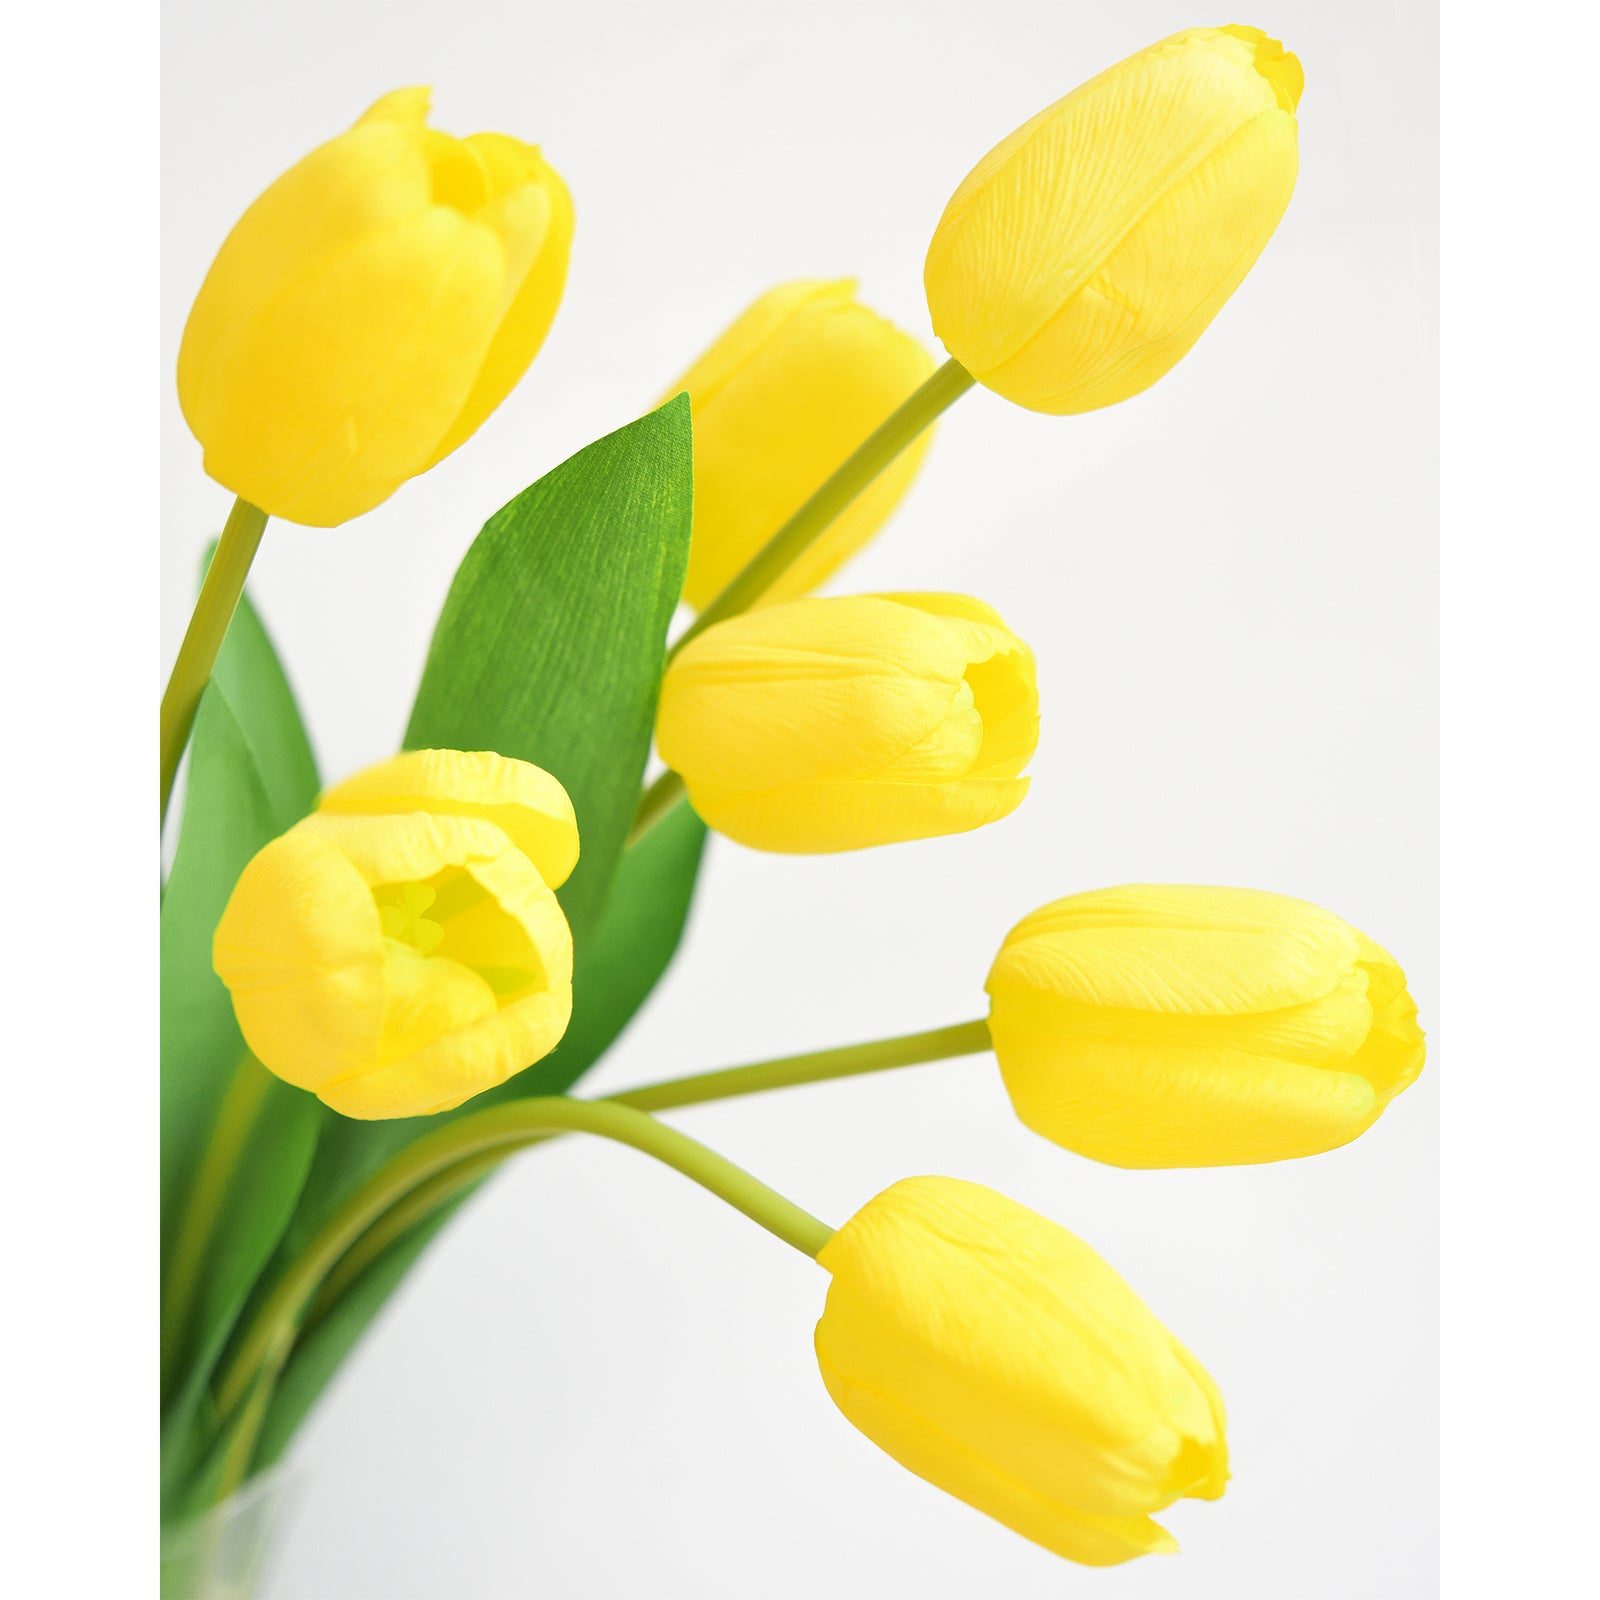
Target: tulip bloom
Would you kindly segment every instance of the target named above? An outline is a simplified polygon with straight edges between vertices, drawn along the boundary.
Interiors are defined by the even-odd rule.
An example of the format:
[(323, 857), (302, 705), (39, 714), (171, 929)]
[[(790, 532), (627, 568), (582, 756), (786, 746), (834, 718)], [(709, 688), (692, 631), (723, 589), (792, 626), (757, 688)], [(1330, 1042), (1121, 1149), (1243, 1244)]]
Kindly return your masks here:
[(962, 595), (909, 594), (797, 600), (731, 618), (693, 639), (675, 658), (662, 683), (656, 739), (662, 759), (683, 777), (693, 807), (712, 828), (756, 849), (800, 853), (839, 851), (969, 830), (1004, 817), (1021, 802), (1029, 783), (1020, 775), (1038, 743), (1038, 706), (1033, 655), (990, 607)]
[(1026, 408), (1057, 414), (1081, 412), (1124, 400), (1153, 384), (1188, 351), (1255, 262), (1288, 204), (1297, 174), (1297, 103), (1304, 83), (1299, 61), (1257, 28), (1233, 26), (1179, 32), (1112, 67), (1036, 116), (987, 154), (957, 188), (938, 225), (925, 264), (925, 285), (934, 328), (948, 349), (980, 382)]
[(1403, 971), (1387, 952), (1327, 910), (1285, 896), (1250, 890), (1181, 885), (1137, 885), (1073, 895), (1034, 912), (1009, 933), (988, 977), (991, 1036), (1008, 1092), (1022, 1121), (1059, 1145), (1103, 1162), (1137, 1168), (1256, 1163), (1310, 1155), (1344, 1144), (1365, 1131), (1422, 1069), (1426, 1047)]
[(824, 1384), (852, 1424), (908, 1469), (1049, 1550), (1080, 1563), (1102, 1567), (1178, 1545), (1150, 1516), (1182, 1497), (1218, 1499), (1228, 1478), (1223, 1401), (1205, 1371), (1104, 1261), (1070, 1232), (989, 1189), (949, 1178), (904, 1179), (870, 1202), (831, 1238), (817, 1258), (833, 1276), (815, 1342)]
[(213, 958), (249, 1047), (269, 1070), (348, 1116), (367, 1119), (415, 1116), (446, 1110), (523, 1070), (555, 1048), (571, 1016), (572, 940), (554, 891), (575, 865), (579, 847), (572, 806), (560, 784), (536, 766), (487, 753), (421, 750), (382, 764), (325, 794), (317, 812), (260, 851), (245, 868), (215, 932)]
[[(803, 280), (773, 288), (747, 309), (667, 392), (690, 394), (694, 434), (695, 472), (692, 543), (684, 598), (703, 610), (841, 463), (933, 372), (933, 360), (923, 345), (854, 299), (854, 281)], [(932, 438), (926, 432), (875, 479), (761, 598), (761, 605), (800, 596), (815, 588), (870, 540), (909, 488)]]
[(177, 384), (184, 416), (205, 450), (205, 471), (249, 502), (289, 521), (329, 527), (369, 510), (466, 440), (516, 384), (546, 337), (564, 286), (574, 218), (568, 189), (535, 148), (498, 133), (456, 139), (425, 126), (430, 92), (417, 87), (385, 95), (346, 133), (321, 146), (276, 180), (246, 211), (218, 252), (189, 316), (179, 355)]

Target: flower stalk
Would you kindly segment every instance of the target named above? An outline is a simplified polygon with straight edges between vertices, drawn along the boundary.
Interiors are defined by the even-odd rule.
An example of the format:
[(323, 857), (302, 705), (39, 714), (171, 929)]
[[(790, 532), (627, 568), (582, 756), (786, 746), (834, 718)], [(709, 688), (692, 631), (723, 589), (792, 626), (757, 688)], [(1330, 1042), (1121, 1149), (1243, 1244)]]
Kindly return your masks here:
[(714, 624), (748, 610), (856, 497), (951, 404), (975, 384), (975, 378), (954, 358), (946, 361), (887, 418), (801, 506), (727, 586), (708, 605), (674, 645), (671, 656)]
[(200, 698), (211, 675), (265, 528), (268, 514), (242, 498), (235, 499), (207, 572), (172, 672), (162, 698), (160, 714), (161, 819), (164, 823), (175, 775), (190, 733)]
[[(612, 1096), (609, 1103), (655, 1112), (985, 1052), (991, 1048), (987, 1021), (976, 1019), (966, 1023), (864, 1043), (786, 1057), (669, 1080)], [(365, 1230), (327, 1275), (307, 1320), (317, 1320), (362, 1273), (407, 1232), (490, 1174), (514, 1149), (497, 1147), (469, 1156), (414, 1188)], [(559, 1135), (552, 1133), (527, 1140), (528, 1146)]]

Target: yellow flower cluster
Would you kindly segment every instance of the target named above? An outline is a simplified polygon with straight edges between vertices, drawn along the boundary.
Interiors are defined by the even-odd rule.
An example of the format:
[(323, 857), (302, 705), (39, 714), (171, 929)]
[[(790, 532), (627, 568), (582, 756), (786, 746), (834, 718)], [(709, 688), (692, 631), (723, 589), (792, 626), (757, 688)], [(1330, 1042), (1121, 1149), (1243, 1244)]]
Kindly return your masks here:
[[(270, 514), (322, 526), (361, 514), (462, 443), (506, 395), (544, 341), (562, 292), (573, 224), (567, 189), (534, 148), (497, 134), (457, 140), (426, 127), (427, 92), (400, 90), (278, 180), (235, 227), (200, 291), (179, 355), (179, 394), (212, 476)], [(1176, 1546), (1151, 1516), (1182, 1497), (1218, 1498), (1228, 1478), (1223, 1404), (1202, 1367), (1088, 1246), (1055, 1224), (976, 1184), (926, 1176), (894, 1184), (834, 1233), (816, 1257), (832, 1276), (815, 1346), (824, 1383), (845, 1417), (911, 1470), (1054, 1552), (1096, 1566)], [(351, 1118), (407, 1118), (452, 1108), (530, 1066), (558, 1044), (572, 1014), (573, 941), (556, 894), (578, 860), (578, 817), (556, 777), (498, 754), (424, 749), (358, 773), (248, 864), (215, 931), (214, 958), (250, 1048), (271, 1071)], [(1231, 888), (1138, 884), (1055, 900), (1014, 927), (988, 973), (988, 1033), (1016, 1114), (1039, 1134), (1086, 1157), (1126, 1167), (1210, 1166), (1303, 1157), (1355, 1139), (1421, 1071), (1425, 1048), (1403, 972), (1388, 952), (1326, 910), (1278, 895)], [(1247, 273), (1284, 212), (1296, 179), (1299, 62), (1257, 29), (1235, 26), (1178, 33), (1110, 69), (1037, 115), (983, 158), (952, 195), (930, 245), (924, 278), (934, 329), (970, 378), (1035, 411), (1077, 413), (1140, 393), (1182, 358)], [(657, 749), (705, 823), (754, 850), (837, 852), (970, 830), (1007, 817), (1025, 797), (1040, 724), (1034, 654), (987, 604), (963, 595), (915, 592), (819, 598), (811, 593), (869, 540), (911, 487), (929, 442), (923, 431), (738, 613), (696, 626), (663, 672)], [(799, 280), (764, 294), (667, 391), (691, 397), (696, 489), (686, 600), (705, 612), (934, 373), (928, 351), (857, 300), (852, 281)]]

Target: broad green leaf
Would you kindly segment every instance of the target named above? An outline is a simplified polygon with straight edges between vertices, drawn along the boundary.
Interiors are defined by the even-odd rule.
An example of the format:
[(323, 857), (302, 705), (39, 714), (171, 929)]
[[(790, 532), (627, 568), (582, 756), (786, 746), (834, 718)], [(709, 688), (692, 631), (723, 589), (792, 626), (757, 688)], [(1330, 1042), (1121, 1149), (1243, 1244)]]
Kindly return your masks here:
[(581, 859), (559, 897), (579, 944), (599, 917), (631, 824), (650, 744), (668, 626), (680, 596), (687, 562), (692, 490), (689, 398), (682, 396), (582, 450), (513, 500), (487, 523), (456, 573), (435, 633), (405, 740), (406, 748), (488, 749), (537, 764), (562, 781), (574, 805), (580, 833)]
[(242, 868), (261, 846), (291, 826), (315, 804), (316, 768), (290, 691), (269, 640), (247, 601), (241, 601), (195, 719), (181, 830), (161, 909), (163, 1376), (177, 1397), (166, 1418), (168, 1444), (177, 1449), (204, 1384), (204, 1368), (214, 1359), (255, 1279), (272, 1256), (297, 1200), (325, 1112), (316, 1099), (269, 1076), (250, 1056), (237, 1028), (229, 995), (211, 968), (211, 935)]

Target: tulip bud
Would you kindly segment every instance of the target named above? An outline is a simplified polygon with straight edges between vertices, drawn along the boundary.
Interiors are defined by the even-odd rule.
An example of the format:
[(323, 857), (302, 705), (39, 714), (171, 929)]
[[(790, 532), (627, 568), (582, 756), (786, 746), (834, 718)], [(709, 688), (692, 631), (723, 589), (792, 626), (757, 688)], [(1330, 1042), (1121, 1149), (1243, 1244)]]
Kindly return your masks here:
[(535, 148), (498, 133), (456, 139), (426, 127), (430, 91), (415, 87), (384, 96), (348, 131), (318, 148), (275, 181), (246, 211), (220, 249), (190, 313), (179, 354), (178, 389), (184, 416), (205, 450), (205, 470), (217, 481), (273, 516), (331, 527), (372, 508), (467, 439), (516, 384), (545, 339), (564, 287), (573, 223), (568, 189)]
[(418, 1116), (446, 1110), (523, 1070), (555, 1048), (571, 1013), (572, 940), (554, 893), (578, 859), (577, 831), (571, 804), (560, 783), (537, 767), (490, 753), (421, 750), (379, 765), (326, 793), (317, 812), (260, 851), (244, 869), (215, 932), (212, 962), (231, 995), (244, 1040), (269, 1070), (348, 1116), (366, 1119)]
[(1286, 896), (1250, 890), (1181, 885), (1134, 885), (1073, 895), (1038, 910), (1011, 930), (989, 974), (990, 1032), (1007, 1090), (1021, 1120), (1048, 1139), (1095, 1160), (1133, 1168), (1246, 1164), (1312, 1155), (1356, 1139), (1422, 1069), (1426, 1047), (1403, 971), (1387, 952), (1330, 912)]
[(1080, 1563), (1104, 1567), (1178, 1545), (1150, 1516), (1182, 1497), (1220, 1498), (1228, 1477), (1222, 1399), (1207, 1374), (1106, 1263), (1072, 1233), (989, 1189), (947, 1177), (903, 1179), (867, 1204), (828, 1241), (816, 1259), (833, 1275), (815, 1342), (824, 1384), (850, 1422), (909, 1470), (1049, 1550)]
[(1029, 781), (1019, 776), (1038, 743), (1038, 706), (1033, 655), (990, 607), (962, 595), (909, 594), (798, 600), (738, 616), (709, 628), (680, 651), (664, 677), (656, 739), (662, 759), (683, 777), (693, 807), (711, 827), (753, 848), (792, 853), (839, 851), (969, 830), (1004, 817), (1022, 801)]
[[(770, 290), (746, 310), (666, 393), (689, 392), (692, 410), (695, 468), (692, 542), (684, 598), (703, 610), (825, 480), (933, 372), (933, 359), (920, 343), (854, 299), (855, 281), (802, 280)], [(759, 604), (794, 598), (814, 589), (870, 540), (909, 488), (932, 438), (927, 431), (884, 470), (768, 590)]]
[(981, 383), (1028, 409), (1058, 414), (1081, 412), (1121, 401), (1151, 386), (1187, 352), (1252, 266), (1288, 205), (1297, 173), (1297, 104), (1304, 80), (1298, 59), (1256, 28), (1233, 26), (1180, 32), (1112, 67), (1036, 116), (987, 154), (963, 181), (946, 207), (927, 254), (925, 285), (934, 327), (947, 348)]

